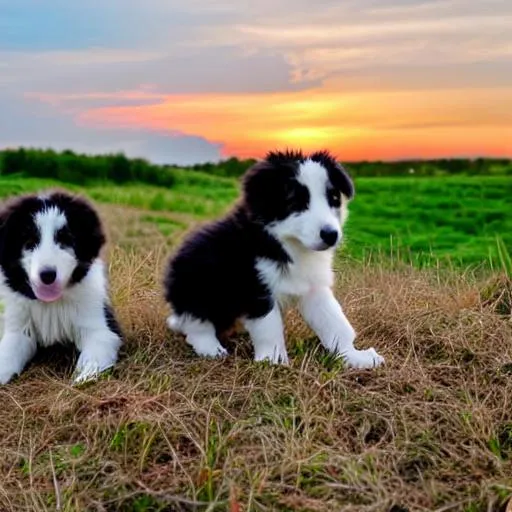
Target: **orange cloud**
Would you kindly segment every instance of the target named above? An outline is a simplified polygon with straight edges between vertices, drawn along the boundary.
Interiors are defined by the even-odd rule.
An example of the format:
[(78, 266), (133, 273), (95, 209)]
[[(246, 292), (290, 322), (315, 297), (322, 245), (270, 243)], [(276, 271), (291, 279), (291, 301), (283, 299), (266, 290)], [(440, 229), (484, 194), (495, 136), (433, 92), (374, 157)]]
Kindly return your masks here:
[(101, 127), (132, 128), (200, 136), (223, 145), (225, 155), (260, 156), (272, 148), (301, 146), (306, 151), (327, 146), (345, 160), (388, 158), (466, 155), (512, 155), (512, 114), (503, 106), (512, 104), (512, 90), (505, 88), (492, 89), (385, 92), (344, 93), (333, 90), (314, 90), (298, 92), (255, 94), (215, 94), (169, 95), (149, 104), (105, 107), (86, 110), (79, 115), (79, 123)]

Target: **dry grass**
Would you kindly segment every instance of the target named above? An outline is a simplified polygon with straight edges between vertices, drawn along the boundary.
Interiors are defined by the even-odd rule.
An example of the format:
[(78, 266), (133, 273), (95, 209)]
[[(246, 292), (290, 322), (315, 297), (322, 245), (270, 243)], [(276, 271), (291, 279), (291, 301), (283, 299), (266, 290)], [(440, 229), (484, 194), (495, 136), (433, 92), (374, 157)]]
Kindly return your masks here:
[[(0, 389), (0, 469), (0, 510), (106, 510), (110, 511), (187, 510), (387, 511), (462, 510), (469, 512), (499, 510), (512, 490), (512, 323), (501, 309), (499, 284), (467, 275), (437, 275), (405, 268), (385, 270), (377, 267), (351, 266), (340, 271), (338, 295), (359, 333), (359, 346), (374, 346), (386, 357), (387, 365), (375, 371), (348, 371), (322, 350), (299, 318), (291, 311), (287, 317), (290, 368), (252, 363), (250, 346), (243, 334), (229, 344), (235, 353), (223, 361), (208, 361), (195, 357), (182, 340), (164, 329), (166, 308), (161, 299), (160, 282), (161, 269), (171, 245), (153, 221), (130, 210), (106, 209), (114, 243), (110, 254), (113, 297), (128, 339), (116, 369), (97, 382), (74, 388), (69, 383), (75, 355), (66, 349), (47, 351), (16, 381)], [(173, 240), (183, 231), (177, 228)]]

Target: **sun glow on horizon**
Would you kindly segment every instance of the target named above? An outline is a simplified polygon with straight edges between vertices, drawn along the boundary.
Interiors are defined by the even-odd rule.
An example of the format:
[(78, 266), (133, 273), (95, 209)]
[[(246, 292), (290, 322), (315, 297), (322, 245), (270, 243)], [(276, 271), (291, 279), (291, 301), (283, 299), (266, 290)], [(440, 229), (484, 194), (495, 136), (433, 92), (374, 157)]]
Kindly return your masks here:
[[(280, 93), (165, 95), (155, 99), (154, 94), (148, 95), (147, 102), (137, 105), (128, 105), (85, 108), (77, 118), (83, 125), (106, 129), (143, 129), (162, 133), (200, 136), (222, 145), (223, 156), (257, 157), (276, 147), (301, 147), (307, 151), (325, 147), (331, 148), (348, 159), (391, 159), (405, 157), (425, 157), (485, 154), (490, 155), (512, 155), (512, 131), (509, 124), (509, 114), (501, 105), (512, 104), (512, 91), (504, 88), (493, 90), (493, 96), (484, 90), (431, 90), (427, 98), (424, 91), (346, 93), (320, 90)], [(64, 106), (68, 99), (64, 96), (59, 99)]]

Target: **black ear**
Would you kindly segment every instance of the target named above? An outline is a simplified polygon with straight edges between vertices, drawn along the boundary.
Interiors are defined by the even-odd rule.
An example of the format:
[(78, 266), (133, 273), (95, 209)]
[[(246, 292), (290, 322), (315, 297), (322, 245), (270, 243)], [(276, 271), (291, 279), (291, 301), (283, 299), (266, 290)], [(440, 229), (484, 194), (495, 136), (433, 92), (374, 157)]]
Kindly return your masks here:
[(327, 151), (320, 151), (311, 155), (311, 160), (319, 163), (327, 170), (330, 180), (333, 186), (349, 199), (353, 198), (355, 193), (353, 181), (352, 180), (343, 166)]
[(268, 223), (286, 217), (288, 213), (286, 207), (284, 199), (287, 185), (290, 179), (296, 175), (298, 167), (298, 161), (295, 154), (285, 153), (269, 153), (265, 159), (254, 164), (246, 173), (242, 181), (243, 197), (243, 205), (245, 210), (255, 222)]
[(242, 185), (244, 204), (245, 210), (254, 221), (258, 221), (265, 222), (269, 215), (269, 195), (276, 191), (271, 185), (274, 168), (268, 161), (264, 160), (253, 165), (245, 174), (242, 181)]
[(30, 298), (35, 298), (28, 282), (27, 276), (21, 264), (21, 256), (26, 233), (31, 230), (31, 219), (32, 213), (37, 201), (29, 197), (19, 197), (8, 200), (0, 209), (0, 267), (10, 288)]
[(64, 192), (58, 192), (51, 195), (51, 200), (62, 209), (65, 213), (69, 228), (74, 236), (75, 246), (75, 253), (79, 261), (85, 263), (90, 263), (99, 256), (100, 251), (106, 241), (105, 235), (101, 221), (94, 207), (84, 198)]
[(29, 236), (36, 239), (32, 222), (33, 215), (38, 206), (38, 199), (29, 195), (25, 195), (12, 198), (5, 202), (0, 209), (0, 265), (5, 270), (8, 266), (12, 272), (13, 267), (16, 267), (16, 272), (21, 281), (25, 281), (20, 263), (20, 258), (23, 246)]
[(3, 258), (1, 257), (3, 256), (6, 236), (7, 230), (7, 226), (10, 215), (10, 211), (7, 207), (3, 206), (0, 209), (0, 262)]
[(349, 199), (353, 199), (355, 192), (354, 185), (352, 180), (348, 174), (345, 169), (341, 164), (337, 163), (335, 170), (330, 177), (332, 181), (334, 186), (345, 196)]
[(30, 217), (29, 216), (34, 206), (34, 201), (29, 197), (21, 196), (6, 201), (0, 208), (0, 261), (7, 257), (7, 252), (11, 256), (15, 249), (14, 245), (19, 245), (13, 242), (13, 237), (19, 238), (20, 234), (22, 234)]

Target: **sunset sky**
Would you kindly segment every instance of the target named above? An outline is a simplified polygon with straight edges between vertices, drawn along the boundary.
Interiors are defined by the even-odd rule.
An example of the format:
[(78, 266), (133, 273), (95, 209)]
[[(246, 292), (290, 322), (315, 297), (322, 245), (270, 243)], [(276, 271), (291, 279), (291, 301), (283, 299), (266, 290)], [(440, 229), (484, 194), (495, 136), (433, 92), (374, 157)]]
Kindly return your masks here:
[(65, 148), (92, 153), (123, 151), (130, 156), (142, 156), (157, 162), (185, 164), (216, 160), (230, 156), (259, 157), (271, 148), (300, 147), (306, 150), (329, 148), (343, 161), (452, 156), (512, 156), (512, 0), (203, 0), (0, 0), (0, 147), (25, 146)]

